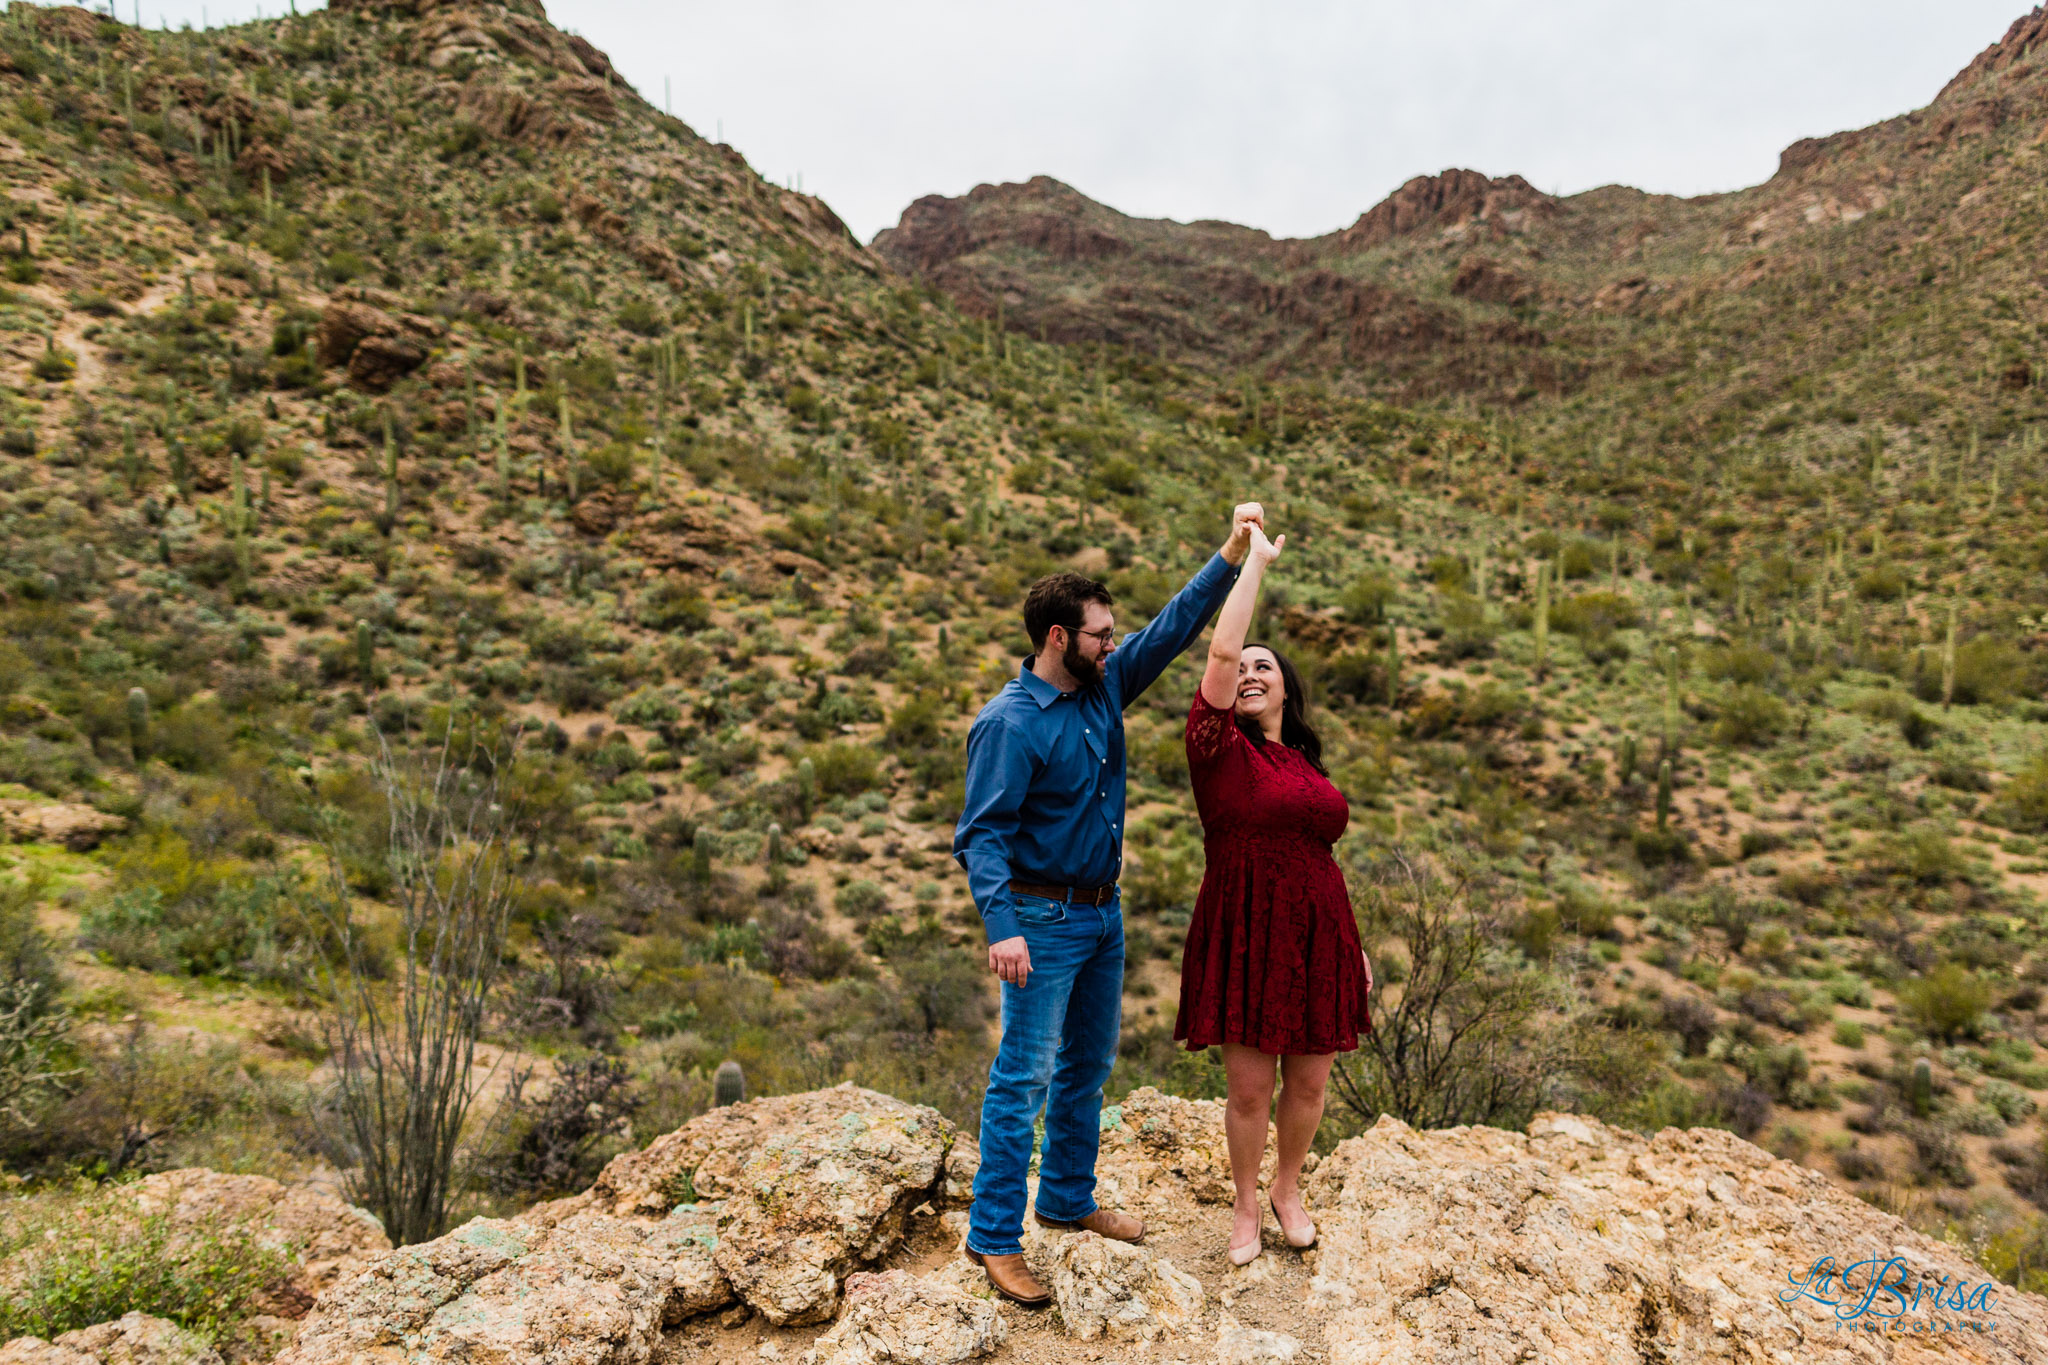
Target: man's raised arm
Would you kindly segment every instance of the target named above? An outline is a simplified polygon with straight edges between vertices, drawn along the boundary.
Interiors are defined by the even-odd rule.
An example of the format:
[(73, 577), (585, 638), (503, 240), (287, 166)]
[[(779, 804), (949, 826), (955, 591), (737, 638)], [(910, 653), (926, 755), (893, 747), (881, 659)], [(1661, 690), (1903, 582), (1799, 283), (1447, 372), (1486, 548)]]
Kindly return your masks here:
[(1170, 664), (1194, 642), (1227, 595), (1248, 552), (1251, 526), (1263, 526), (1263, 507), (1257, 503), (1244, 503), (1234, 508), (1231, 534), (1217, 554), (1213, 555), (1145, 627), (1130, 634), (1105, 664), (1105, 671), (1115, 677), (1122, 702), (1127, 708)]

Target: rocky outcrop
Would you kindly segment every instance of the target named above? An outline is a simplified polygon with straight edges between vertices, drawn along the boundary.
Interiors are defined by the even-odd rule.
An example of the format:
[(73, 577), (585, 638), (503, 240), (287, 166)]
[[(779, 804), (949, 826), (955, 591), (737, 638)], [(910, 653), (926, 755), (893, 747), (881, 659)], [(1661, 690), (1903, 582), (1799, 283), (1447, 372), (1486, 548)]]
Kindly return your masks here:
[(1415, 176), (1335, 236), (1334, 245), (1346, 252), (1366, 250), (1400, 237), (1481, 221), (1504, 231), (1532, 211), (1543, 215), (1555, 211), (1557, 200), (1542, 193), (1517, 174), (1497, 179), (1473, 170), (1450, 169), (1435, 176)]
[(222, 1357), (203, 1339), (162, 1318), (132, 1312), (116, 1320), (65, 1333), (50, 1341), (34, 1337), (21, 1337), (0, 1346), (0, 1365), (222, 1365)]
[[(1651, 1139), (1573, 1115), (1543, 1114), (1523, 1134), (1478, 1127), (1418, 1132), (1386, 1116), (1367, 1134), (1341, 1144), (1308, 1181), (1308, 1200), (1321, 1230), (1309, 1310), (1321, 1314), (1331, 1365), (1421, 1365), (1422, 1361), (1860, 1361), (1952, 1358), (2016, 1364), (2043, 1360), (2048, 1300), (1999, 1286), (1980, 1311), (1950, 1311), (1932, 1305), (1940, 1293), (1964, 1302), (1987, 1274), (1957, 1251), (1870, 1207), (1818, 1173), (1772, 1156), (1725, 1131), (1666, 1129)], [(1837, 1319), (1837, 1309), (1793, 1290), (1822, 1258), (1875, 1271), (1911, 1299), (1918, 1289), (1918, 1309), (1894, 1315)], [(1842, 1290), (1837, 1282), (1814, 1291), (1851, 1313), (1860, 1289)], [(1912, 1354), (1891, 1355), (1878, 1329), (1909, 1336)], [(1897, 1313), (1889, 1296), (1877, 1298), (1881, 1314)]]
[(288, 1365), (326, 1365), (389, 1349), (524, 1361), (644, 1361), (663, 1329), (738, 1300), (777, 1326), (831, 1321), (847, 1275), (896, 1249), (911, 1210), (942, 1195), (954, 1127), (936, 1112), (847, 1084), (829, 1090), (754, 1101), (713, 1110), (643, 1149), (614, 1159), (588, 1192), (537, 1207), (515, 1220), (478, 1219), (439, 1239), (392, 1253), (325, 1297), (280, 1361)]
[(689, 1207), (661, 1220), (622, 1219), (592, 1212), (529, 1222), (478, 1218), (440, 1239), (394, 1251), (324, 1298), (277, 1361), (278, 1365), (334, 1365), (368, 1359), (477, 1359), (530, 1362), (606, 1361), (626, 1365), (647, 1361), (663, 1328), (730, 1301), (730, 1291), (709, 1260), (715, 1238), (709, 1213)]
[(75, 852), (84, 852), (96, 847), (104, 838), (125, 828), (126, 820), (94, 808), (73, 803), (38, 801), (20, 798), (0, 798), (0, 827), (10, 842), (59, 844)]
[[(1573, 1115), (1542, 1113), (1524, 1134), (1479, 1127), (1418, 1132), (1388, 1117), (1314, 1166), (1305, 1189), (1321, 1238), (1310, 1257), (1275, 1251), (1242, 1272), (1224, 1268), (1219, 1246), (1230, 1195), (1220, 1104), (1138, 1090), (1104, 1114), (1098, 1199), (1146, 1215), (1148, 1238), (1137, 1246), (1029, 1225), (1024, 1254), (1057, 1301), (1051, 1314), (1031, 1315), (992, 1299), (982, 1271), (942, 1248), (943, 1190), (971, 1178), (972, 1153), (934, 1111), (849, 1086), (717, 1109), (610, 1165), (593, 1189), (510, 1220), (477, 1219), (441, 1239), (377, 1256), (322, 1295), (279, 1365), (482, 1359), (510, 1365), (639, 1364), (697, 1356), (711, 1339), (698, 1317), (734, 1304), (782, 1327), (831, 1326), (799, 1349), (804, 1365), (950, 1365), (1019, 1349), (1009, 1333), (1023, 1324), (1034, 1360), (1059, 1334), (1110, 1358), (1214, 1357), (1233, 1365), (1327, 1358), (1334, 1365), (1417, 1365), (1440, 1361), (1817, 1362), (1962, 1358), (1984, 1365), (2038, 1365), (2048, 1333), (2048, 1301), (1987, 1281), (1960, 1252), (1859, 1201), (1823, 1177), (1718, 1130), (1668, 1130), (1649, 1138)], [(1872, 1269), (1884, 1277), (1887, 1333), (1912, 1339), (1898, 1355), (1854, 1310)], [(181, 1175), (165, 1208), (196, 1206), (232, 1188)], [(1838, 1269), (1857, 1265), (1849, 1293), (1813, 1268), (1830, 1256)], [(929, 1202), (916, 1236), (904, 1235), (907, 1211)], [(67, 1349), (60, 1343), (17, 1343), (10, 1351)]]
[(351, 380), (367, 390), (382, 391), (426, 362), (431, 344), (445, 329), (433, 319), (400, 311), (402, 299), (374, 290), (356, 288), (338, 290), (323, 311), (315, 342), (322, 365), (347, 368)]

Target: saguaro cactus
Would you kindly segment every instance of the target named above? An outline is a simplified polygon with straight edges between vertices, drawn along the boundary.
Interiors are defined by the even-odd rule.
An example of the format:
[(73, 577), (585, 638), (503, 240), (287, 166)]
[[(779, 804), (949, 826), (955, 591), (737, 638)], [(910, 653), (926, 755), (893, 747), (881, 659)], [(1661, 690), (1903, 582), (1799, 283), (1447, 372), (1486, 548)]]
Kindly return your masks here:
[(365, 619), (356, 621), (354, 636), (357, 668), (360, 679), (365, 686), (374, 686), (375, 678), (374, 642), (372, 628)]
[(742, 1066), (737, 1060), (729, 1059), (720, 1064), (715, 1073), (713, 1107), (723, 1107), (743, 1102), (747, 1096)]
[(1951, 706), (1956, 674), (1957, 628), (1957, 605), (1953, 600), (1948, 604), (1946, 628), (1941, 658), (1942, 674), (1942, 703), (1945, 710)]
[(1926, 1057), (1916, 1059), (1911, 1070), (1908, 1097), (1913, 1113), (1924, 1118), (1933, 1108), (1933, 1093), (1931, 1063)]
[(127, 719), (132, 759), (138, 764), (144, 761), (149, 749), (149, 704), (147, 694), (140, 686), (129, 688), (126, 699)]
[(1673, 778), (1671, 760), (1667, 757), (1659, 765), (1656, 796), (1656, 813), (1657, 829), (1661, 832), (1667, 830), (1672, 803)]
[(1549, 628), (1549, 604), (1548, 565), (1540, 562), (1537, 567), (1535, 588), (1536, 598), (1533, 626), (1534, 644), (1534, 673), (1538, 680), (1542, 680), (1546, 670), (1546, 659)]

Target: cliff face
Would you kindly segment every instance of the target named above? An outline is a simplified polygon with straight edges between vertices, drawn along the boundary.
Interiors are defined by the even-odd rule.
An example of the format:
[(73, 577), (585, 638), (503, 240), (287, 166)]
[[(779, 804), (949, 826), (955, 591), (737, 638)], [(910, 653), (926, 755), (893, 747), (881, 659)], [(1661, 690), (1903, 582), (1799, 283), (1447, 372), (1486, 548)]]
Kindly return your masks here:
[[(546, 1362), (796, 1358), (818, 1365), (897, 1361), (936, 1365), (987, 1356), (1033, 1362), (1131, 1353), (1244, 1361), (1322, 1358), (1340, 1364), (1461, 1361), (2037, 1361), (2048, 1359), (2048, 1300), (1995, 1286), (1957, 1251), (1840, 1191), (1814, 1171), (1773, 1157), (1722, 1130), (1668, 1130), (1649, 1138), (1569, 1114), (1543, 1113), (1525, 1134), (1478, 1127), (1419, 1132), (1387, 1118), (1316, 1165), (1307, 1190), (1321, 1242), (1304, 1255), (1277, 1246), (1243, 1271), (1223, 1259), (1231, 1193), (1219, 1102), (1191, 1102), (1140, 1089), (1105, 1115), (1099, 1198), (1147, 1219), (1142, 1246), (1032, 1228), (1026, 1254), (1057, 1295), (1056, 1309), (1033, 1314), (989, 1298), (981, 1273), (956, 1255), (977, 1158), (973, 1143), (934, 1111), (850, 1086), (721, 1108), (613, 1163), (591, 1190), (509, 1220), (478, 1219), (436, 1241), (385, 1253), (323, 1295), (278, 1361), (296, 1365), (362, 1360)], [(1813, 1271), (1826, 1258), (1850, 1271), (1847, 1287)]]

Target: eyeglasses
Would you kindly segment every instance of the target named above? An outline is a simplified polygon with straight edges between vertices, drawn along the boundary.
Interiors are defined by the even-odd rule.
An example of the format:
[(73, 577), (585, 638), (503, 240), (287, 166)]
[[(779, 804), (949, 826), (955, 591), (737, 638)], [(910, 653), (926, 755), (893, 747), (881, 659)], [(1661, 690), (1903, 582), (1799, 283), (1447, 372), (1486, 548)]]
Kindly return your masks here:
[(1116, 648), (1116, 633), (1114, 628), (1106, 628), (1099, 631), (1074, 631), (1073, 634), (1096, 639), (1102, 648), (1106, 650)]

